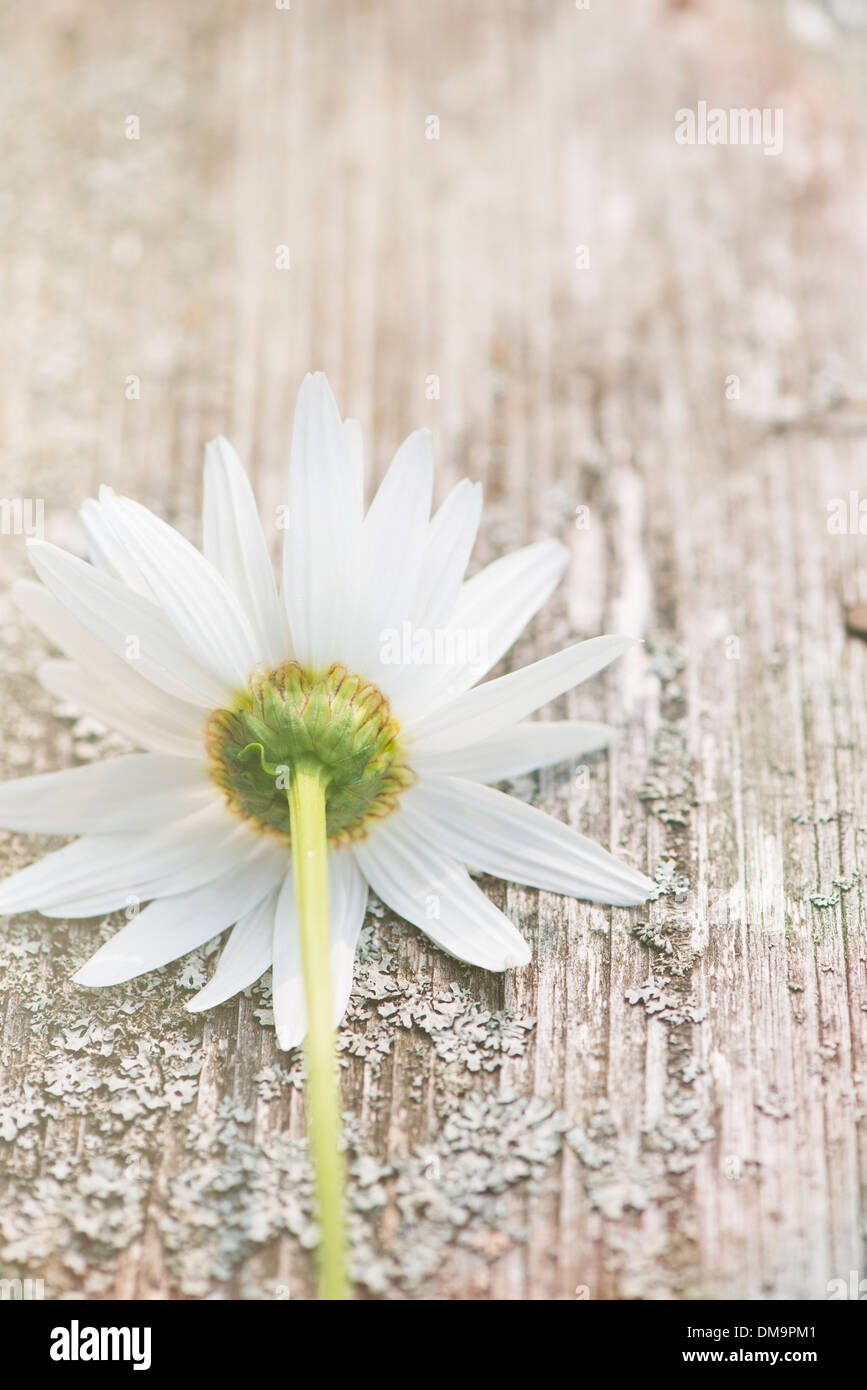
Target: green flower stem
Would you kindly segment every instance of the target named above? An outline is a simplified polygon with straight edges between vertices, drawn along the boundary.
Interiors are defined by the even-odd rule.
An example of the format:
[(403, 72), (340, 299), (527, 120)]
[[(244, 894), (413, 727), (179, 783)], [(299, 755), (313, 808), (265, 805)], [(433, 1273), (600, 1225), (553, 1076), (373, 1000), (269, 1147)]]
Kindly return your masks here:
[(300, 930), (308, 1024), (306, 1044), (308, 1133), (316, 1186), (320, 1232), (319, 1259), (319, 1296), (325, 1300), (340, 1300), (352, 1297), (346, 1269), (346, 1242), (344, 1224), (344, 1162), (339, 1146), (340, 1128), (340, 1105), (332, 1011), (329, 939), (326, 812), (326, 778), (319, 764), (295, 764), (288, 789), (296, 902)]

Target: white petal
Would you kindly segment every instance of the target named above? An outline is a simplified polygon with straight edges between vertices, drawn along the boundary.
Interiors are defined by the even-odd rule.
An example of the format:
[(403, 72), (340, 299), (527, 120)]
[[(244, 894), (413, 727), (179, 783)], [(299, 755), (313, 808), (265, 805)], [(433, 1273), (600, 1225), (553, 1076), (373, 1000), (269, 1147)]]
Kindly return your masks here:
[(252, 668), (264, 657), (239, 601), (221, 574), (178, 532), (147, 509), (127, 498), (116, 497), (104, 487), (99, 495), (115, 529), (151, 589), (160, 608), (195, 661), (229, 692), (245, 684)]
[(0, 825), (9, 830), (54, 834), (108, 833), (148, 829), (163, 825), (170, 812), (175, 819), (186, 811), (192, 812), (214, 798), (215, 790), (204, 765), (190, 759), (148, 754), (133, 754), (53, 773), (42, 774), (0, 784)]
[(200, 704), (219, 705), (225, 702), (226, 691), (191, 655), (157, 605), (100, 570), (44, 541), (30, 539), (27, 543), (29, 557), (40, 577), (64, 609), (120, 657), (133, 663), (139, 674), (177, 695), (186, 687), (185, 695)]
[[(354, 955), (366, 908), (367, 885), (348, 851), (331, 849), (328, 858), (328, 870), (330, 961), (333, 1019), (336, 1027), (346, 1009), (351, 988)], [(286, 1051), (300, 1044), (308, 1030), (300, 936), (298, 927), (293, 876), (290, 871), (283, 883), (275, 914), (273, 945), (273, 1004), (279, 1047)]]
[(376, 825), (366, 838), (352, 848), (361, 869), (376, 894), (394, 911), (417, 926), (443, 948), (460, 959), (496, 972), (526, 963), (530, 958), (529, 948), (514, 926), (473, 882), (462, 865), (415, 834), (402, 810)]
[(279, 1047), (288, 1050), (300, 1044), (306, 1033), (306, 1010), (301, 946), (297, 919), (293, 872), (290, 870), (284, 878), (274, 913), (272, 945), (272, 1002)]
[(203, 721), (194, 706), (182, 704), (144, 680), (140, 682), (141, 688), (133, 690), (129, 682), (136, 679), (117, 657), (122, 671), (112, 670), (112, 678), (88, 673), (68, 661), (49, 661), (40, 666), (38, 673), (41, 684), (61, 700), (71, 703), (142, 748), (200, 762), (204, 756)]
[(634, 639), (609, 635), (589, 639), (524, 668), (474, 688), (411, 723), (406, 731), (414, 751), (427, 756), (465, 747), (502, 731), (602, 669), (632, 644)]
[[(421, 570), (429, 521), (433, 479), (432, 445), (429, 430), (417, 430), (401, 445), (375, 496), (362, 528), (362, 598), (355, 630), (349, 636), (352, 667), (375, 681), (380, 680), (381, 654), (386, 633), (400, 630), (403, 622), (411, 619)], [(385, 668), (389, 676), (400, 675), (393, 666)]]
[(333, 850), (329, 851), (329, 919), (332, 1001), (334, 1022), (336, 1027), (343, 1017), (350, 997), (356, 948), (366, 912), (368, 893), (367, 883), (349, 850)]
[(279, 889), (273, 889), (258, 904), (239, 919), (224, 947), (214, 974), (208, 984), (187, 1002), (186, 1007), (189, 1012), (198, 1012), (219, 1005), (256, 982), (271, 967), (273, 928)]
[(87, 499), (80, 509), (80, 515), (86, 536), (88, 554), (93, 564), (142, 595), (152, 600), (153, 594), (113, 527), (106, 511), (96, 499)]
[(558, 541), (546, 540), (519, 550), (496, 560), (463, 585), (446, 628), (447, 640), (450, 633), (454, 649), (467, 652), (466, 657), (439, 671), (440, 700), (443, 695), (454, 696), (479, 681), (505, 654), (560, 581), (568, 563), (569, 553)]
[(503, 879), (578, 898), (630, 907), (644, 901), (655, 886), (646, 876), (622, 863), (607, 851), (559, 821), (529, 805), (489, 787), (455, 778), (428, 777), (402, 795), (401, 811), (415, 835), (471, 867)]
[(331, 390), (323, 374), (305, 377), (296, 405), (289, 474), (289, 523), (286, 531), (283, 556), (283, 595), (287, 610), (294, 652), (300, 664), (320, 670), (343, 658), (343, 635), (353, 629), (360, 516), (358, 508), (357, 465), (349, 461), (345, 432)]
[[(133, 884), (132, 895), (142, 902), (185, 892), (212, 881), (234, 866), (238, 869), (257, 862), (260, 858), (268, 863), (270, 871), (276, 878), (284, 866), (285, 854), (275, 842), (264, 838), (247, 826), (236, 824), (233, 829), (216, 837), (209, 846), (193, 847), (181, 863), (156, 866)], [(129, 901), (129, 891), (121, 898), (122, 885), (114, 885), (100, 892), (87, 890), (84, 895), (39, 910), (48, 917), (74, 917), (94, 916), (113, 910)]]
[[(62, 662), (48, 663), (52, 670), (49, 680), (40, 672), (47, 689), (78, 704), (145, 748), (184, 756), (201, 757), (204, 712), (201, 703), (194, 704), (155, 685), (135, 670), (135, 663), (125, 661), (68, 614), (44, 585), (24, 580), (12, 586), (16, 604), (52, 643), (74, 660), (76, 668)], [(64, 685), (64, 676), (69, 675), (70, 689)]]
[(516, 724), (497, 734), (461, 748), (439, 753), (417, 753), (413, 759), (413, 769), (421, 776), (432, 773), (462, 777), (484, 783), (497, 782), (572, 759), (606, 745), (617, 731), (607, 724), (581, 721), (552, 721)]
[(211, 880), (261, 846), (273, 851), (275, 844), (264, 840), (230, 814), (221, 799), (179, 820), (167, 813), (166, 823), (159, 830), (84, 837), (7, 878), (0, 886), (0, 914), (37, 910), (49, 916), (90, 916), (124, 907), (132, 896), (143, 900), (186, 891)]
[(479, 526), (483, 494), (482, 486), (464, 479), (455, 486), (434, 515), (428, 527), (415, 603), (414, 624), (434, 630), (446, 623), (456, 603)]
[(348, 489), (350, 493), (351, 515), (354, 524), (360, 524), (364, 508), (364, 461), (363, 438), (360, 424), (356, 419), (346, 418), (343, 423), (343, 432), (349, 470)]
[(198, 888), (153, 902), (99, 949), (73, 978), (76, 983), (88, 986), (104, 986), (119, 983), (178, 959), (224, 930), (243, 916), (273, 888), (275, 876), (272, 860), (256, 858)]
[(270, 666), (278, 665), (289, 657), (288, 626), (284, 609), (278, 597), (274, 573), (251, 486), (235, 451), (226, 439), (218, 438), (207, 445), (204, 476), (203, 519), (203, 551), (206, 558), (221, 574), (238, 599), (254, 633), (261, 659)]

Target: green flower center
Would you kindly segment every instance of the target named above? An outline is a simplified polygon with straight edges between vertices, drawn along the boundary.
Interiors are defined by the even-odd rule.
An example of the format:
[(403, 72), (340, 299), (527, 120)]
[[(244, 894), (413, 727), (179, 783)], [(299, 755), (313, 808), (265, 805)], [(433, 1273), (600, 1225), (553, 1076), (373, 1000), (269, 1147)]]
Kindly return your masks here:
[(231, 810), (291, 844), (287, 789), (297, 768), (315, 769), (326, 786), (326, 824), (329, 840), (342, 844), (365, 836), (369, 820), (386, 816), (395, 809), (401, 791), (416, 779), (403, 757), (399, 726), (384, 695), (373, 685), (335, 665), (322, 675), (309, 674), (293, 661), (272, 670), (255, 670), (235, 706), (215, 711), (208, 720), (205, 733), (211, 775), (226, 797)]

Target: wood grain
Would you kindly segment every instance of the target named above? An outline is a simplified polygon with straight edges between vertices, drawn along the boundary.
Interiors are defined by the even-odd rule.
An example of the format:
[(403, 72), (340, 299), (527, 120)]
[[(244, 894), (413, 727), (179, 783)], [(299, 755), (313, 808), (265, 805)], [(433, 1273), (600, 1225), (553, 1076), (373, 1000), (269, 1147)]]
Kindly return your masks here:
[[(533, 964), (502, 979), (454, 963), (378, 908), (370, 917), (341, 1045), (352, 1174), (352, 1228), (362, 1297), (473, 1299), (827, 1298), (830, 1281), (865, 1272), (867, 648), (845, 629), (845, 605), (867, 601), (867, 540), (829, 528), (829, 504), (865, 486), (864, 38), (827, 20), (818, 38), (749, 3), (572, 7), (540, 0), (257, 4), (49, 2), (5, 8), (0, 106), (8, 154), (0, 200), (0, 426), (4, 496), (44, 499), (47, 538), (80, 548), (74, 510), (101, 480), (139, 497), (197, 539), (202, 444), (224, 432), (249, 464), (276, 552), (294, 395), (306, 369), (327, 370), (344, 410), (362, 421), (374, 480), (406, 432), (423, 423), (435, 432), (438, 498), (463, 474), (485, 481), (487, 505), (475, 566), (526, 540), (558, 534), (574, 551), (569, 579), (508, 659), (512, 666), (597, 631), (632, 631), (645, 644), (557, 708), (618, 725), (614, 749), (513, 788), (659, 876), (660, 896), (644, 910), (610, 910), (491, 882), (485, 886), (533, 941)], [(123, 919), (98, 923), (4, 922), (0, 1127), (0, 1276), (44, 1279), (46, 1296), (297, 1298), (311, 1294), (311, 1221), (299, 1060), (277, 1052), (263, 987), (198, 1020), (182, 1006), (212, 965), (217, 943), (149, 978), (99, 993), (72, 986), (70, 974)], [(119, 741), (42, 692), (34, 674), (47, 649), (2, 598), (3, 776), (64, 766), (116, 751)], [(673, 113), (698, 102), (784, 110), (784, 150), (676, 145)], [(34, 859), (50, 842), (4, 833), (0, 853), (9, 870)], [(27, 569), (21, 535), (1, 537), (2, 588)]]

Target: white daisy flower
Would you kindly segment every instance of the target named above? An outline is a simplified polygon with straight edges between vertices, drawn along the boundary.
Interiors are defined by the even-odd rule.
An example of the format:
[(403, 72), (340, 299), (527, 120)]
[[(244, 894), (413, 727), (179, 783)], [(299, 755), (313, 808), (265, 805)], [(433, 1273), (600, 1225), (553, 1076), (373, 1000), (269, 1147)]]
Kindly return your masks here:
[[(307, 376), (299, 394), (291, 452), (282, 585), (278, 590), (250, 484), (230, 444), (219, 439), (206, 449), (202, 553), (146, 508), (105, 488), (81, 509), (91, 564), (39, 539), (28, 545), (41, 584), (21, 582), (15, 594), (26, 614), (69, 659), (49, 661), (40, 674), (50, 692), (83, 708), (146, 751), (0, 786), (0, 824), (9, 830), (81, 836), (0, 885), (0, 914), (36, 910), (52, 918), (92, 917), (148, 902), (74, 977), (83, 986), (109, 986), (169, 963), (231, 927), (213, 978), (186, 1006), (195, 1012), (220, 1004), (273, 969), (273, 1007), (279, 1045), (288, 1050), (303, 1041), (312, 1009), (329, 1029), (345, 1012), (369, 887), (393, 910), (461, 960), (496, 972), (527, 963), (530, 953), (519, 931), (470, 877), (470, 869), (557, 893), (619, 905), (642, 903), (653, 887), (649, 879), (565, 825), (490, 785), (604, 746), (612, 732), (606, 725), (572, 721), (532, 723), (527, 716), (609, 664), (632, 639), (607, 635), (583, 642), (508, 675), (481, 683), (563, 577), (568, 551), (553, 540), (527, 546), (464, 580), (480, 517), (481, 486), (464, 480), (430, 516), (433, 472), (430, 434), (420, 429), (404, 442), (365, 514), (361, 436), (355, 421), (342, 421), (324, 375)], [(329, 961), (317, 975), (316, 942)]]
[(187, 1006), (195, 1012), (223, 1003), (273, 967), (274, 1014), (280, 1047), (293, 1048), (305, 1037), (306, 1017), (293, 891), (287, 795), (293, 763), (309, 753), (333, 771), (327, 798), (333, 1021), (346, 1010), (368, 889), (454, 957), (496, 972), (528, 962), (529, 948), (515, 927), (472, 880), (469, 869), (560, 894), (621, 906), (644, 902), (652, 882), (571, 828), (489, 785), (579, 756), (608, 742), (608, 726), (577, 721), (527, 722), (528, 715), (609, 664), (632, 640), (608, 635), (585, 641), (504, 677), (477, 684), (512, 644), (564, 574), (569, 552), (554, 540), (526, 546), (463, 580), (480, 518), (481, 485), (463, 480), (430, 518), (433, 470), (430, 434), (419, 429), (403, 443), (365, 515), (361, 439), (356, 421), (342, 423), (326, 378), (308, 375), (299, 394), (292, 444), (282, 592), (278, 591), (250, 485), (233, 448), (222, 438), (208, 446), (204, 473), (203, 554), (146, 508), (105, 488), (81, 508), (91, 565), (43, 540), (29, 542), (30, 557), (44, 587), (24, 580), (15, 587), (18, 604), (69, 661), (50, 661), (39, 674), (49, 691), (86, 709), (146, 752), (6, 783), (0, 791), (0, 824), (6, 829), (83, 837), (7, 879), (0, 889), (0, 914), (35, 910), (54, 918), (91, 917), (150, 900), (74, 977), (81, 985), (108, 986), (165, 965), (232, 926), (214, 977)]

